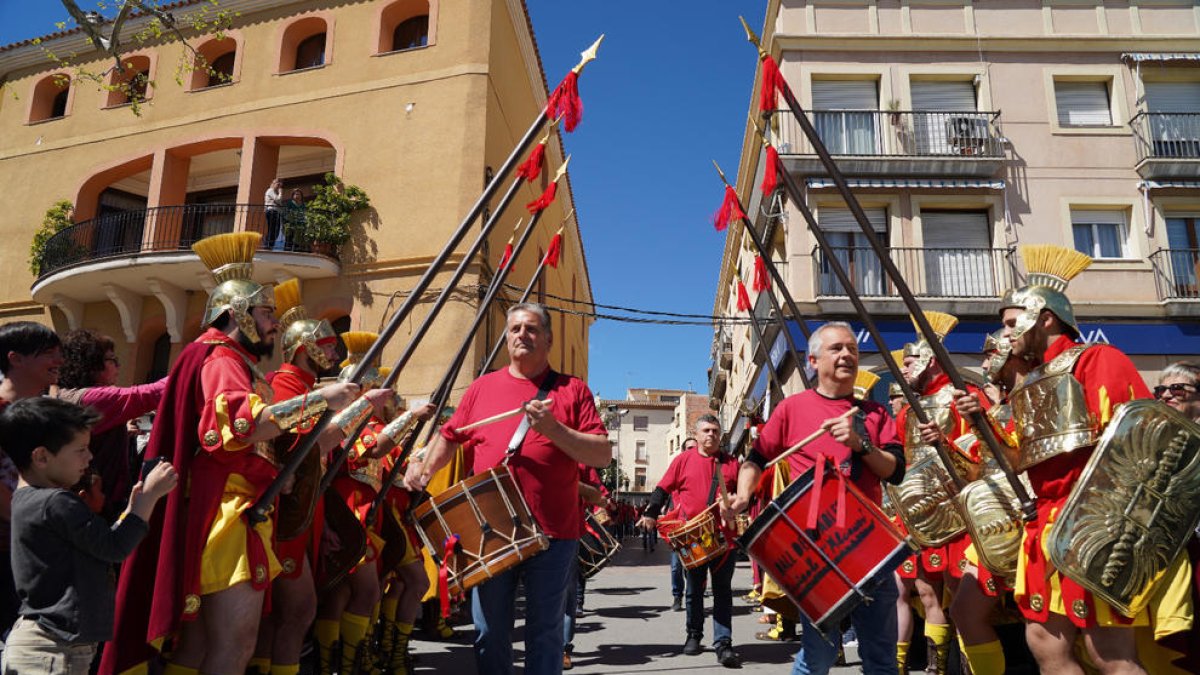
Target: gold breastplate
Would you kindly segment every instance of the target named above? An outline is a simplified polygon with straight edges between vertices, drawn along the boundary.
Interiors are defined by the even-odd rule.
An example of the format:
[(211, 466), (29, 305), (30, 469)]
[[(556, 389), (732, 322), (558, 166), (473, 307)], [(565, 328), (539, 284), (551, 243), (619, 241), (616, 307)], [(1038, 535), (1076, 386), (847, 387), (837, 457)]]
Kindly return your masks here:
[(1073, 375), (1073, 369), (1083, 353), (1090, 345), (1077, 345), (1032, 371), (1019, 388), (1012, 393), (1010, 400), (1016, 435), (1019, 440), (1019, 460), (1015, 470), (1023, 471), (1052, 457), (1096, 444), (1098, 424), (1087, 408), (1083, 386)]
[(382, 460), (375, 458), (370, 459), (360, 456), (350, 458), (348, 470), (349, 474), (352, 478), (369, 486), (378, 492), (382, 487)]
[[(953, 399), (953, 385), (947, 385), (935, 393), (919, 398), (919, 404), (931, 421), (935, 422), (940, 430), (947, 435), (952, 431), (953, 419), (951, 413), (951, 406)], [(936, 455), (935, 449), (921, 440), (918, 417), (910, 411), (905, 417), (905, 456), (907, 465), (914, 465), (922, 460)]]

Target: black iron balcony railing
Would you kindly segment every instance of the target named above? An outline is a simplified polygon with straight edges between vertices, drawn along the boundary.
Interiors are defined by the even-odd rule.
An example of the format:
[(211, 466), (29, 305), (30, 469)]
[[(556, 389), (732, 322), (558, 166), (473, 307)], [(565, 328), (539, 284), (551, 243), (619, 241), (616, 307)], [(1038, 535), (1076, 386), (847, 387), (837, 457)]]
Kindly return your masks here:
[[(960, 157), (1003, 158), (1005, 142), (995, 128), (999, 112), (976, 112), (841, 110), (837, 111), (809, 110), (807, 114), (830, 153), (837, 156), (932, 158)], [(773, 119), (778, 120), (777, 145), (780, 155), (815, 155), (814, 149), (789, 111), (780, 111)]]
[(311, 210), (290, 208), (267, 209), (264, 205), (230, 204), (192, 204), (179, 206), (167, 206), (105, 214), (73, 225), (53, 235), (46, 243), (40, 262), (39, 279), (71, 265), (99, 260), (151, 253), (171, 252), (188, 249), (194, 242), (209, 236), (236, 231), (252, 231), (264, 235), (260, 250), (319, 252), (335, 258), (337, 249), (299, 242), (308, 240), (300, 232), (315, 218), (329, 218), (328, 214)]
[(1200, 285), (1198, 285), (1198, 266), (1200, 266), (1200, 249), (1158, 249), (1149, 258), (1155, 273), (1156, 288), (1159, 300), (1192, 299), (1200, 299)]
[[(1012, 285), (1016, 276), (1015, 250), (1011, 248), (893, 248), (889, 250), (891, 259), (918, 297), (961, 298), (994, 298)], [(862, 247), (834, 248), (834, 253), (841, 262), (861, 295), (869, 297), (897, 297), (895, 289), (885, 276), (880, 262), (871, 249)], [(813, 249), (819, 296), (846, 296), (845, 292), (832, 272), (822, 250)]]
[(1175, 113), (1141, 112), (1134, 116), (1130, 123), (1135, 141), (1138, 163), (1148, 159), (1200, 159), (1200, 112)]

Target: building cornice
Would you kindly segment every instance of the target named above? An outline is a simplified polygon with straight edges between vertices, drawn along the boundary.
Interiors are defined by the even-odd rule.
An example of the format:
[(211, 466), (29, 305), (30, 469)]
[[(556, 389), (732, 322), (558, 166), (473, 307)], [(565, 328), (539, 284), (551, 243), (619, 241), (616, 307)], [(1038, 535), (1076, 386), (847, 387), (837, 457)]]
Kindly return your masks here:
[(976, 54), (981, 48), (990, 51), (1013, 52), (1044, 52), (1099, 53), (1137, 51), (1190, 52), (1196, 50), (1196, 35), (1153, 36), (1139, 35), (1115, 36), (1081, 35), (1003, 36), (928, 34), (880, 35), (850, 34), (837, 35), (822, 34), (775, 34), (770, 44), (772, 54), (794, 50), (927, 52), (940, 51), (961, 51)]

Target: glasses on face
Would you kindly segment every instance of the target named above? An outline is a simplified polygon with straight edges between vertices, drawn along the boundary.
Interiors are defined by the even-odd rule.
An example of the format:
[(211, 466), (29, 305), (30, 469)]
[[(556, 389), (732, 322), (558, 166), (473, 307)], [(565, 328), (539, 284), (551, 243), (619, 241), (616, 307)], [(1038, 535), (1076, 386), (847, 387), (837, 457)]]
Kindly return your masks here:
[(120, 361), (118, 357), (114, 356), (105, 357), (105, 362), (110, 363), (117, 367), (120, 367)]
[(1196, 385), (1184, 383), (1176, 383), (1168, 385), (1159, 385), (1153, 388), (1153, 394), (1156, 399), (1162, 398), (1165, 393), (1169, 391), (1173, 397), (1178, 398), (1184, 397), (1187, 393), (1194, 393), (1200, 390)]

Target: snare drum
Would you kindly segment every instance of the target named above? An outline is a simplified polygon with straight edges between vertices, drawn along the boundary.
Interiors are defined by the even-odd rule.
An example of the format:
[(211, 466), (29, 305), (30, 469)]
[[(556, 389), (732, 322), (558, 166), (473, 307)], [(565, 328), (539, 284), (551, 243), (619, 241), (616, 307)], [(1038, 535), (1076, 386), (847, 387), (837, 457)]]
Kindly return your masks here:
[[(507, 467), (499, 466), (468, 478), (452, 486), (415, 509), (414, 514), (420, 536), (437, 564), (447, 564), (449, 590), (454, 595), (460, 594), (547, 549), (550, 543), (531, 516), (527, 505)], [(453, 535), (459, 535), (459, 540), (448, 560), (443, 562), (448, 539)]]
[(712, 511), (708, 510), (667, 533), (667, 538), (671, 547), (679, 556), (684, 567), (691, 570), (727, 553), (729, 546)]
[(911, 544), (889, 521), (880, 508), (849, 482), (845, 484), (845, 520), (842, 529), (836, 526), (839, 479), (829, 467), (820, 488), (816, 530), (806, 530), (811, 506), (814, 470), (808, 470), (772, 501), (752, 523), (739, 542), (753, 560), (781, 586), (785, 594), (823, 634), (838, 628), (842, 620), (879, 585), (893, 583), (892, 573), (914, 550)]
[(594, 514), (589, 512), (585, 518), (585, 525), (579, 544), (579, 559), (580, 571), (585, 579), (589, 579), (605, 567), (621, 546), (600, 524)]

